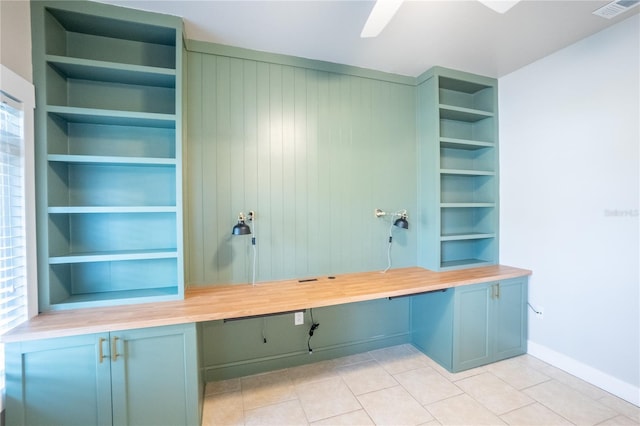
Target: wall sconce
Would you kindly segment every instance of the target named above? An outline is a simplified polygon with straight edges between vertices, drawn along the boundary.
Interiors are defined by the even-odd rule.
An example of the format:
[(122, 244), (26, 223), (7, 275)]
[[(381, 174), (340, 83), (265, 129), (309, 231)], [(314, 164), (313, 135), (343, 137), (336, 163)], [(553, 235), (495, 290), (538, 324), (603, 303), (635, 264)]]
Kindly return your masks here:
[(252, 285), (255, 286), (256, 280), (256, 242), (257, 226), (255, 222), (256, 216), (255, 211), (248, 211), (250, 212), (246, 215), (242, 212), (239, 213), (238, 220), (237, 224), (233, 226), (232, 231), (232, 235), (251, 235), (252, 233), (251, 229), (246, 222), (252, 222), (254, 226), (254, 232), (251, 241), (253, 249), (252, 281)]
[[(394, 226), (398, 227), (402, 229), (409, 229), (409, 224), (407, 218), (407, 210), (400, 210), (392, 213), (388, 213), (380, 209), (375, 209), (374, 213), (376, 217), (390, 216), (392, 221), (389, 230), (388, 248), (387, 253), (388, 264), (386, 269), (381, 273), (386, 273), (391, 267), (391, 259), (392, 233)], [(393, 219), (397, 217), (397, 219)]]
[(399, 216), (393, 223), (393, 225), (403, 229), (408, 229), (409, 225), (407, 219), (407, 210), (401, 210), (393, 213), (389, 213), (385, 212), (380, 209), (374, 209), (374, 213), (376, 217), (389, 216), (394, 217)]
[(251, 234), (251, 230), (249, 226), (244, 222), (249, 220), (249, 222), (253, 221), (254, 213), (253, 211), (249, 211), (248, 215), (246, 215), (242, 212), (239, 213), (238, 219), (238, 223), (233, 227), (232, 231), (232, 235), (246, 235)]

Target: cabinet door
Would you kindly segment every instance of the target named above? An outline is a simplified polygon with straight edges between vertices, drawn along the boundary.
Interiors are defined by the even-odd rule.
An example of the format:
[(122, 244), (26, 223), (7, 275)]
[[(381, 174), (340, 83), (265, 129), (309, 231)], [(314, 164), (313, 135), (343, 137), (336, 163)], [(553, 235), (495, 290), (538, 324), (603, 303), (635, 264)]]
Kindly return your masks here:
[(111, 390), (108, 334), (104, 333), (7, 344), (6, 349), (6, 396), (7, 408), (6, 412), (8, 425), (112, 425)]
[(461, 371), (491, 362), (491, 306), (496, 293), (495, 283), (482, 284), (458, 287), (455, 290), (454, 312), (453, 365), (452, 372)]
[(114, 425), (194, 425), (199, 424), (197, 350), (195, 324), (181, 325), (111, 332), (111, 349)]
[(527, 279), (511, 280), (501, 281), (498, 285), (498, 296), (495, 301), (494, 306), (494, 319), (495, 323), (494, 332), (494, 361), (503, 359), (522, 354), (526, 352), (527, 336), (527, 312), (526, 308), (527, 292)]

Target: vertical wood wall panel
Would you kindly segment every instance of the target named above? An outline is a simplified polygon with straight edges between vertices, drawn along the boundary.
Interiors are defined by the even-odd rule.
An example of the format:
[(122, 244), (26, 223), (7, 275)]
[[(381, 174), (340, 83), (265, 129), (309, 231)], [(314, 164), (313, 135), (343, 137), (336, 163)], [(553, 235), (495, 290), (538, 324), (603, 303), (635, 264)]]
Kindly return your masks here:
[(255, 210), (257, 219), (251, 226), (257, 238), (257, 281), (308, 277), (386, 268), (389, 218), (377, 219), (373, 214), (375, 207), (390, 211), (408, 209), (410, 230), (394, 228), (393, 267), (416, 265), (416, 234), (413, 219), (417, 217), (415, 111), (415, 87), (386, 81), (278, 64), (189, 52), (187, 166), (187, 241), (189, 253), (187, 279), (190, 285), (251, 282), (252, 269), (251, 237), (230, 235), (240, 211)]
[(185, 146), (184, 185), (189, 189), (185, 194), (184, 200), (185, 210), (185, 283), (204, 281), (204, 233), (202, 184), (195, 187), (188, 184), (202, 180), (203, 137), (202, 114), (203, 110), (202, 75), (202, 69), (203, 55), (187, 55), (187, 62), (188, 82), (200, 82), (197, 90), (187, 90), (188, 111), (187, 120), (188, 144), (185, 137)]

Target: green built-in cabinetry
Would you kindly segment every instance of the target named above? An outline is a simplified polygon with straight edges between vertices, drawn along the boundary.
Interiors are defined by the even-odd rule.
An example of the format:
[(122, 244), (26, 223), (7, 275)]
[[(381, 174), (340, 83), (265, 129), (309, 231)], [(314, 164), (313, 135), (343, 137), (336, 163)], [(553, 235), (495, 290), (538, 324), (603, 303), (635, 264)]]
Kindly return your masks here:
[(40, 302), (40, 311), (111, 304), (178, 299), (183, 296), (181, 113), (182, 49), (182, 21), (176, 17), (152, 14), (89, 2), (48, 2), (32, 2), (34, 80), (37, 88), (36, 135)]
[(6, 409), (7, 425), (200, 425), (201, 384), (199, 380), (196, 324), (139, 329), (12, 343), (6, 345)]
[(458, 287), (412, 297), (412, 343), (430, 357), (452, 372), (456, 372), (526, 353), (527, 344), (527, 277)]
[(418, 264), (433, 270), (445, 270), (479, 266), (498, 263), (498, 136), (497, 81), (489, 78), (436, 67), (419, 77), (417, 121), (419, 160), (419, 202), (420, 220), (418, 226), (419, 239)]

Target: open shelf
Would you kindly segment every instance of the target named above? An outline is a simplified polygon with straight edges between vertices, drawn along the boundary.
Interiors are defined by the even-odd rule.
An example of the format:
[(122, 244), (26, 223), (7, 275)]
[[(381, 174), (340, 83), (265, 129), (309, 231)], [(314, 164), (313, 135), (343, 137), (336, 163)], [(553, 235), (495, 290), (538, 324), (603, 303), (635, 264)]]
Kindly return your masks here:
[(181, 48), (177, 43), (178, 35), (175, 27), (170, 27), (89, 14), (51, 6), (46, 9), (45, 23), (46, 27), (46, 54), (64, 56), (134, 65), (170, 68), (176, 68), (176, 48)]
[(440, 163), (441, 173), (452, 173), (457, 170), (461, 172), (459, 174), (478, 172), (478, 174), (494, 174), (496, 165), (495, 157), (496, 153), (494, 147), (481, 146), (474, 149), (458, 148), (457, 146), (453, 149), (450, 145), (444, 146), (440, 143)]
[(447, 140), (460, 140), (478, 142), (484, 142), (489, 143), (495, 146), (496, 137), (495, 128), (495, 121), (494, 117), (487, 117), (474, 121), (459, 120), (446, 118), (446, 116), (440, 116), (439, 124), (440, 138)]
[[(142, 257), (173, 256), (177, 252), (178, 242), (175, 233), (166, 231), (176, 227), (176, 212), (137, 212), (82, 213), (78, 212), (49, 214), (49, 254), (51, 258), (57, 258), (56, 262), (63, 262), (92, 261), (90, 260), (76, 260), (76, 258), (86, 259), (96, 257), (104, 258), (129, 256), (138, 259)], [(74, 258), (70, 260), (64, 258)]]
[(473, 123), (489, 118), (493, 118), (493, 113), (475, 109), (440, 104), (440, 115), (441, 119), (445, 119)]
[(468, 240), (477, 239), (494, 238), (496, 234), (492, 233), (463, 233), (461, 234), (452, 234), (442, 235), (440, 239), (442, 241), (447, 241)]
[(62, 207), (48, 207), (48, 212), (51, 214), (93, 214), (116, 213), (177, 213), (177, 206), (96, 206), (64, 206)]
[(441, 208), (491, 208), (496, 207), (496, 203), (480, 202), (444, 202), (439, 204)]
[(439, 79), (439, 99), (441, 104), (443, 104), (484, 111), (491, 114), (495, 109), (494, 90), (492, 86), (488, 85), (440, 76)]
[(53, 161), (48, 163), (48, 180), (49, 184), (48, 205), (52, 207), (79, 206), (91, 207), (118, 206), (175, 206), (177, 201), (176, 188), (176, 169), (175, 165), (140, 164), (142, 165), (98, 163), (70, 163)]
[(90, 164), (121, 165), (158, 166), (175, 165), (177, 160), (169, 158), (130, 157), (118, 156), (103, 156), (81, 155), (55, 154), (48, 154), (48, 160), (52, 162), (56, 162), (82, 164)]
[(495, 185), (495, 179), (493, 175), (461, 174), (458, 173), (454, 174), (440, 174), (440, 203), (494, 203), (496, 198)]
[(71, 295), (67, 298), (60, 301), (53, 305), (53, 310), (74, 309), (110, 306), (138, 303), (158, 302), (175, 300), (179, 296), (178, 287), (173, 286), (171, 287), (161, 287), (149, 289), (126, 290), (120, 291), (112, 291), (101, 293), (97, 293), (77, 294)]
[(47, 63), (66, 79), (86, 80), (148, 86), (152, 86), (170, 88), (175, 88), (176, 84), (175, 78), (176, 73), (175, 69), (126, 64), (88, 59), (77, 58), (55, 55), (47, 55), (46, 58)]
[(440, 266), (443, 268), (450, 268), (456, 266), (464, 266), (491, 263), (495, 263), (495, 256), (496, 240), (494, 236), (482, 238), (445, 240), (441, 241), (441, 257)]
[(46, 72), (48, 84), (46, 90), (47, 104), (53, 106), (61, 106), (142, 113), (175, 114), (176, 109), (175, 94), (175, 87), (168, 87), (136, 84), (114, 81), (112, 74), (108, 81), (69, 78), (51, 63), (47, 63)]
[(441, 262), (440, 266), (441, 270), (457, 269), (464, 268), (471, 268), (484, 266), (494, 264), (496, 263), (492, 261), (488, 261), (480, 259), (471, 258), (469, 259), (461, 259)]
[(494, 148), (495, 144), (491, 142), (486, 142), (463, 139), (442, 137), (440, 139), (440, 144), (441, 148), (455, 149), (466, 150), (476, 150), (488, 148)]
[(426, 124), (418, 127), (420, 161), (436, 166), (420, 169), (419, 178), (425, 189), (419, 196), (419, 203), (424, 215), (423, 224), (419, 230), (419, 264), (433, 270), (448, 270), (498, 263), (498, 227), (498, 128), (497, 81), (490, 78), (438, 67), (434, 67), (423, 75), (418, 90), (419, 114), (425, 117)]
[(495, 172), (491, 171), (474, 170), (454, 169), (441, 169), (440, 172), (443, 175), (452, 175), (475, 176), (495, 176)]
[(67, 121), (73, 123), (97, 124), (110, 125), (161, 128), (170, 128), (175, 129), (175, 114), (169, 114), (112, 110), (63, 106), (48, 106), (47, 110), (50, 114), (54, 114)]
[(126, 261), (176, 258), (178, 255), (176, 249), (159, 249), (155, 250), (129, 250), (105, 252), (70, 253), (65, 255), (50, 257), (48, 263), (53, 264), (92, 263), (101, 262)]
[(464, 237), (471, 238), (495, 237), (496, 213), (494, 207), (462, 207), (458, 205), (454, 207), (445, 207), (441, 208), (440, 232), (441, 240), (445, 237), (449, 239), (464, 239)]
[[(46, 118), (47, 138), (47, 150), (50, 155), (68, 155), (106, 157), (126, 157), (134, 159), (151, 158), (176, 160), (176, 134), (173, 122), (166, 121), (171, 125), (156, 127), (157, 122), (153, 121), (154, 127), (147, 127), (116, 125), (115, 126), (97, 123), (81, 123), (67, 120), (57, 114), (47, 114)], [(77, 120), (78, 114), (68, 117)]]
[(178, 267), (178, 261), (176, 257), (161, 258), (92, 262), (49, 264), (50, 278), (52, 282), (51, 300), (53, 309), (63, 309), (94, 306), (103, 306), (111, 304), (136, 303), (175, 299), (180, 293), (180, 286), (177, 279)]
[(40, 311), (180, 298), (184, 292), (182, 264), (182, 163), (181, 150), (182, 70), (182, 20), (178, 17), (135, 11), (124, 12), (121, 8), (84, 2), (33, 0), (31, 10), (34, 27), (34, 81), (39, 90), (36, 94), (37, 159), (41, 182), (38, 198), (38, 238), (42, 254), (38, 262)]

